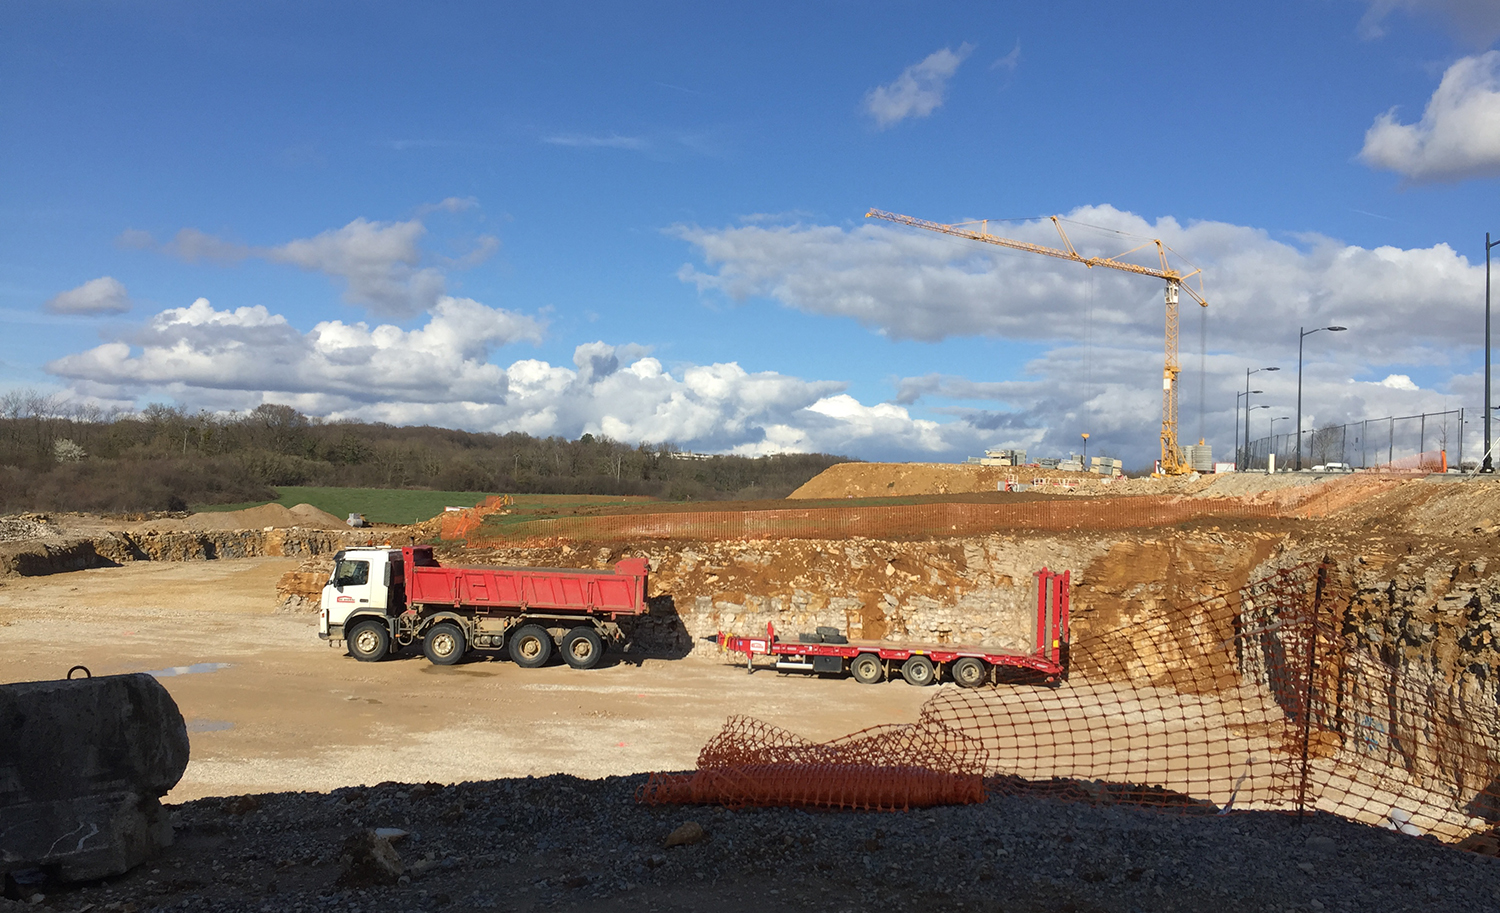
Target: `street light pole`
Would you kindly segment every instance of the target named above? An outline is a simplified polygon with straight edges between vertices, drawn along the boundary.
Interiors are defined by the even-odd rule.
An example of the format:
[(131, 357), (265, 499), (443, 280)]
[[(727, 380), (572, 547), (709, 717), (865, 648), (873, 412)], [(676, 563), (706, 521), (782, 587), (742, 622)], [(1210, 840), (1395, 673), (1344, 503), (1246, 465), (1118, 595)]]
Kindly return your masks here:
[[(1249, 443), (1249, 415), (1252, 409), (1269, 409), (1273, 407), (1265, 404), (1254, 406), (1250, 406), (1247, 401), (1245, 412), (1246, 439), (1246, 470), (1248, 471), (1250, 467)], [(1270, 441), (1270, 447), (1274, 449), (1274, 437)]]
[(1485, 238), (1486, 261), (1485, 333), (1485, 342), (1484, 453), (1482, 466), (1479, 471), (1485, 473), (1495, 472), (1492, 462), (1491, 449), (1491, 311), (1490, 276), (1490, 251), (1493, 246), (1500, 245), (1500, 241), (1491, 241), (1488, 231)]
[(1343, 331), (1348, 328), (1341, 326), (1328, 326), (1306, 330), (1299, 327), (1298, 381), (1296, 426), (1297, 446), (1294, 470), (1300, 471), (1302, 467), (1302, 381), (1303, 341), (1306, 336), (1324, 330), (1335, 332)]
[[(1257, 369), (1247, 369), (1246, 376), (1246, 388), (1245, 397), (1246, 401), (1245, 432), (1245, 444), (1247, 451), (1250, 442), (1249, 433), (1249, 423), (1248, 418), (1249, 400), (1248, 398), (1251, 392), (1258, 394), (1262, 391), (1250, 391), (1250, 376), (1254, 373), (1258, 373), (1262, 371), (1272, 372), (1279, 371), (1279, 367), (1273, 366)], [(1248, 454), (1247, 453), (1245, 469), (1249, 468)]]

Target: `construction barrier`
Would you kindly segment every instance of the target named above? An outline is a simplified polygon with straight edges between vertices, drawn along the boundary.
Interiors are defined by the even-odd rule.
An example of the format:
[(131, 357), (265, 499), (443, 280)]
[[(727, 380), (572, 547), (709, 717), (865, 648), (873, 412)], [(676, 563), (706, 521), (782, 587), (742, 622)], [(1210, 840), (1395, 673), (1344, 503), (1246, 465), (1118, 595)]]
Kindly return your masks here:
[(921, 801), (973, 801), (969, 777), (983, 772), (991, 795), (1039, 795), (1105, 804), (1128, 804), (1184, 813), (1227, 813), (1234, 810), (1324, 811), (1357, 821), (1456, 842), (1493, 829), (1500, 820), (1500, 721), (1494, 691), (1439, 672), (1428, 661), (1390, 662), (1345, 624), (1353, 599), (1330, 565), (1283, 569), (1224, 596), (1148, 614), (1149, 620), (1102, 628), (1085, 616), (1075, 620), (1066, 681), (1053, 688), (1006, 685), (978, 689), (942, 688), (911, 725), (877, 727), (822, 745), (808, 745), (773, 727), (737, 718), (703, 750), (698, 775), (652, 777), (639, 796), (644, 802), (704, 802), (884, 809), (914, 807)]

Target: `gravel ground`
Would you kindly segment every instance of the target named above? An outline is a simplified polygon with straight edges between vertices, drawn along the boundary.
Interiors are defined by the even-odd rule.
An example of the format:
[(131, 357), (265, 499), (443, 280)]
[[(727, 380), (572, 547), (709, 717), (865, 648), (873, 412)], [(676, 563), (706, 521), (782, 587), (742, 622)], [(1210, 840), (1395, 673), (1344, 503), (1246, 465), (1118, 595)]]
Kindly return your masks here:
[[(1299, 824), (1293, 816), (1252, 811), (1225, 816), (1175, 814), (997, 795), (984, 804), (896, 814), (638, 805), (633, 798), (644, 776), (588, 780), (559, 776), (443, 785), (394, 785), (195, 801), (174, 807), (178, 842), (162, 856), (121, 877), (81, 886), (44, 886), (41, 899), (0, 903), (0, 910), (110, 911), (338, 911), (475, 910), (764, 911), (769, 909), (1049, 911), (1492, 911), (1500, 909), (1500, 861), (1321, 814)], [(392, 886), (344, 887), (338, 882), (348, 868), (345, 842), (372, 827), (408, 831), (394, 843), (404, 874)], [(706, 835), (696, 843), (665, 848), (665, 838), (688, 821), (698, 823)]]

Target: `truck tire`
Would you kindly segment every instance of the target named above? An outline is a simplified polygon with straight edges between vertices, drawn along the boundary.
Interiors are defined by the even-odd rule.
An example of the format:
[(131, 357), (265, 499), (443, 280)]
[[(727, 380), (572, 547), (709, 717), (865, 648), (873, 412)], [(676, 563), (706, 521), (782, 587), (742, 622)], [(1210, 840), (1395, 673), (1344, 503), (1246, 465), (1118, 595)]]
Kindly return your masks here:
[(540, 625), (528, 624), (521, 627), (510, 636), (508, 648), (511, 658), (522, 668), (535, 668), (544, 665), (551, 657), (553, 646), (551, 635)]
[(592, 627), (581, 626), (571, 629), (564, 638), (561, 645), (563, 658), (568, 665), (575, 669), (591, 669), (599, 664), (605, 651), (603, 640)]
[(935, 679), (935, 669), (933, 663), (925, 656), (918, 655), (909, 657), (903, 664), (901, 670), (902, 677), (910, 684), (916, 686), (925, 686), (931, 684)]
[(390, 635), (386, 624), (373, 620), (365, 620), (357, 623), (351, 628), (346, 637), (347, 650), (349, 655), (360, 661), (370, 662), (379, 661), (385, 658), (390, 648)]
[(950, 673), (953, 680), (962, 687), (969, 688), (979, 687), (988, 680), (988, 669), (983, 661), (975, 657), (964, 657), (955, 661), (951, 667)]
[(857, 656), (850, 664), (851, 675), (857, 681), (863, 684), (870, 684), (877, 683), (883, 680), (885, 671), (883, 662), (876, 654), (866, 653)]
[(460, 627), (452, 622), (440, 622), (428, 630), (423, 641), (423, 653), (433, 663), (439, 665), (453, 665), (461, 660), (467, 649), (466, 637)]

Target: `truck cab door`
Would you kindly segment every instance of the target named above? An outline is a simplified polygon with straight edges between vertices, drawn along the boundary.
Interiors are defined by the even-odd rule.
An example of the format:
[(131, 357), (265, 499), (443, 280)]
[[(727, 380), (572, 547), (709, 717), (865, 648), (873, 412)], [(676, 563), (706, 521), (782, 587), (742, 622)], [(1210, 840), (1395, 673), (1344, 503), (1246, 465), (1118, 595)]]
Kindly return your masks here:
[(351, 614), (359, 609), (371, 607), (373, 591), (377, 581), (373, 580), (371, 562), (367, 556), (339, 558), (328, 588), (333, 605), (329, 606), (330, 620), (340, 623)]

